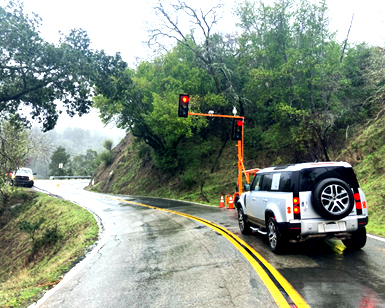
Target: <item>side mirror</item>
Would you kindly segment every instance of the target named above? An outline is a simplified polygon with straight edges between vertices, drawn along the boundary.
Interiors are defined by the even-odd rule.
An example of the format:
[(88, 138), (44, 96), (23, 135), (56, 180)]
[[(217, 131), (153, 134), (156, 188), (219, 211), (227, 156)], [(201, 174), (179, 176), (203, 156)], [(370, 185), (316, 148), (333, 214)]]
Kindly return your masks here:
[(250, 184), (244, 184), (244, 191), (250, 191)]

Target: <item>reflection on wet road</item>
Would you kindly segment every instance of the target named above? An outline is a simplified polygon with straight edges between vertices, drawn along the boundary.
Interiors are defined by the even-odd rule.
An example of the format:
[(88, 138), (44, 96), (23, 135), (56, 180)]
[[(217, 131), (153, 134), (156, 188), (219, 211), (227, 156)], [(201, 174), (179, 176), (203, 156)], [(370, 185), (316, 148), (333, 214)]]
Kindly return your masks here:
[[(240, 233), (237, 224), (237, 217), (235, 211), (213, 208), (203, 208), (195, 206), (178, 206), (178, 201), (159, 201), (151, 202), (151, 199), (141, 197), (137, 201), (168, 208), (203, 218), (220, 224), (241, 238), (257, 251), (286, 278), (289, 282), (301, 295), (311, 307), (385, 307), (385, 243), (369, 238), (365, 247), (358, 251), (350, 251), (339, 241), (331, 241), (318, 240), (290, 245), (285, 255), (276, 255), (272, 253), (264, 237), (257, 233), (250, 236), (245, 236)], [(223, 216), (217, 212), (228, 214)]]
[[(93, 194), (82, 190), (85, 181), (68, 181), (58, 186), (59, 181), (37, 181), (36, 186), (54, 193), (88, 208), (102, 219), (105, 230), (102, 240), (103, 245), (81, 268), (40, 303), (41, 307), (229, 307), (277, 307), (268, 289), (244, 256), (219, 233), (198, 222), (178, 215), (106, 198), (108, 195)], [(311, 307), (385, 307), (385, 242), (369, 239), (364, 249), (355, 252), (347, 251), (341, 241), (322, 241), (291, 244), (286, 255), (274, 255), (263, 236), (256, 234), (245, 236), (240, 234), (235, 211), (177, 201), (138, 197), (119, 196), (117, 198), (192, 215), (215, 223), (235, 234), (253, 248), (285, 277)]]

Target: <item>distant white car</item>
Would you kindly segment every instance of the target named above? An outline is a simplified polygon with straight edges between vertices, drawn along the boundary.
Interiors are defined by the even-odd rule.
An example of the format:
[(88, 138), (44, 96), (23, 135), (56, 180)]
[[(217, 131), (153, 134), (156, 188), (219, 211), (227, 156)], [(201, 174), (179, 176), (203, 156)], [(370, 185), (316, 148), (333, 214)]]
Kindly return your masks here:
[(12, 178), (12, 185), (19, 186), (23, 186), (32, 187), (34, 184), (34, 175), (36, 175), (36, 173), (33, 173), (31, 168), (20, 168), (15, 172), (13, 173)]

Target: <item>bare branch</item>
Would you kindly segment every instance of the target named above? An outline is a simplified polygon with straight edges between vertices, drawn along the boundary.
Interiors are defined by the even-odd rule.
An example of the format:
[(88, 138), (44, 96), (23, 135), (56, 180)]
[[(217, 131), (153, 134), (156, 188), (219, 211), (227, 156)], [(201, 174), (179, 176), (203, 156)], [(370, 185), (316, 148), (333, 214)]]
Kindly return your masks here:
[(341, 63), (343, 59), (343, 58), (347, 43), (350, 32), (352, 26), (354, 15), (353, 13), (350, 26), (348, 31), (347, 36), (345, 40), (344, 46), (342, 52), (340, 60)]
[[(165, 48), (164, 44), (160, 43), (158, 39), (161, 38), (165, 38), (175, 40), (190, 49), (207, 67), (214, 80), (218, 94), (222, 92), (220, 81), (217, 75), (217, 71), (214, 64), (212, 48), (210, 46), (212, 28), (217, 22), (219, 20), (217, 10), (223, 6), (221, 3), (213, 7), (205, 14), (201, 8), (200, 13), (195, 9), (180, 0), (178, 0), (177, 4), (172, 4), (171, 6), (176, 16), (173, 18), (172, 13), (168, 12), (160, 1), (158, 1), (157, 5), (154, 9), (161, 22), (161, 26), (159, 28), (149, 30), (150, 36), (148, 41), (149, 47), (154, 43), (163, 48)], [(190, 30), (190, 36), (186, 36), (183, 32), (183, 27), (178, 24), (178, 15), (179, 17), (181, 12), (190, 17), (189, 23), (194, 26)], [(199, 29), (203, 37), (204, 43), (202, 47), (198, 45), (194, 36), (194, 29)]]

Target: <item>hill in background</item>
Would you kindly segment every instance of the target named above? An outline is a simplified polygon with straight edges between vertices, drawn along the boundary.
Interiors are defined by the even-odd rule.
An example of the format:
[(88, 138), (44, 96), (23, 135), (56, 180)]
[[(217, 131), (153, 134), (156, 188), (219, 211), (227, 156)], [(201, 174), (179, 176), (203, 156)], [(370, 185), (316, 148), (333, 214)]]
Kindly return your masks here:
[[(221, 195), (233, 194), (236, 188), (237, 172), (237, 151), (236, 142), (230, 140), (222, 150), (216, 138), (212, 140), (212, 150), (200, 158), (198, 166), (195, 160), (191, 160), (191, 165), (184, 170), (175, 170), (171, 172), (164, 172), (155, 166), (149, 151), (145, 151), (143, 147), (131, 135), (127, 135), (113, 150), (114, 161), (108, 166), (104, 164), (99, 166), (94, 179), (94, 186), (90, 186), (89, 189), (100, 192), (119, 194), (143, 196), (151, 196), (189, 201), (219, 206)], [(385, 216), (385, 171), (385, 146), (383, 142), (385, 134), (385, 119), (381, 118), (365, 127), (358, 129), (354, 136), (350, 136), (346, 141), (346, 146), (341, 150), (332, 152), (331, 159), (335, 161), (346, 161), (353, 165), (361, 187), (365, 192), (368, 202), (370, 217), (368, 231), (385, 237), (385, 230), (383, 223)], [(254, 158), (245, 162), (245, 169), (262, 168), (274, 165), (277, 161), (281, 164), (293, 163), (293, 158), (287, 149), (282, 149), (281, 153), (254, 153)], [(185, 147), (188, 153), (193, 156), (200, 146), (190, 141)]]

